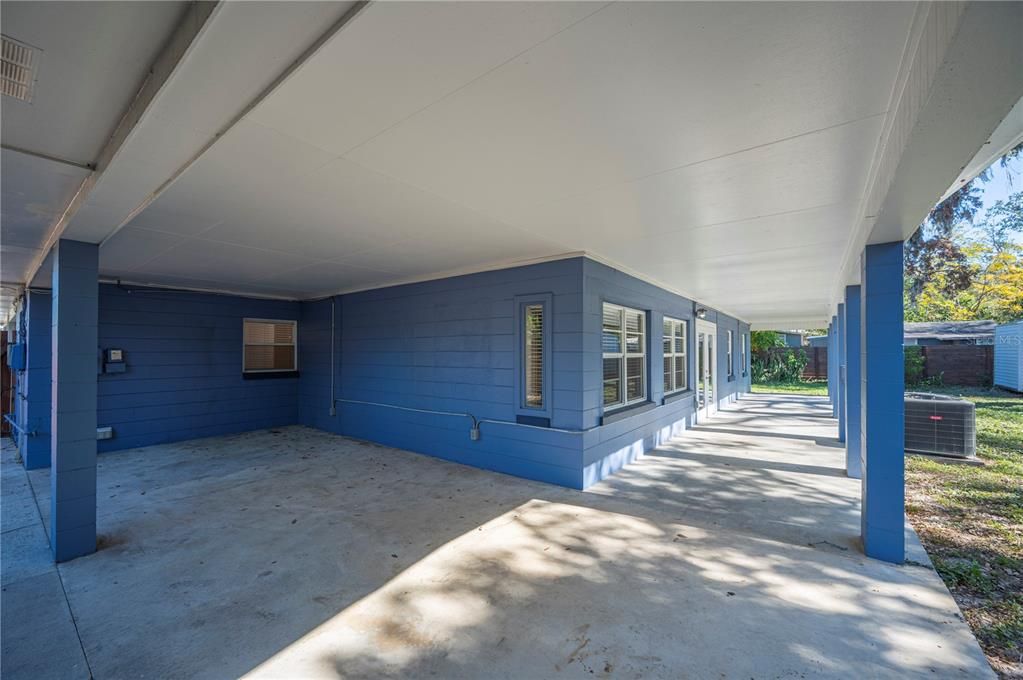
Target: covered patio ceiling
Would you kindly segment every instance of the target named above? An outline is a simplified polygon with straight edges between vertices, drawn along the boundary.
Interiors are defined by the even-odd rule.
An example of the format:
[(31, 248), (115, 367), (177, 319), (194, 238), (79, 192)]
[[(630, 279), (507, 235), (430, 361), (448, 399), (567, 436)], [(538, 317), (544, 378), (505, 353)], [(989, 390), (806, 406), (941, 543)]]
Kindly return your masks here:
[[(48, 285), (45, 252), (58, 237), (101, 243), (101, 274), (126, 281), (300, 299), (582, 253), (763, 327), (823, 326), (844, 286), (858, 279), (857, 257), (865, 243), (905, 239), (947, 189), (1022, 135), (1023, 53), (1017, 38), (1023, 15), (1020, 4), (806, 3), (299, 3), (88, 3), (71, 16), (52, 12), (50, 3), (23, 3), (4, 15), (4, 34), (42, 49), (35, 102), (3, 97), (3, 280), (8, 284)], [(154, 63), (148, 74), (125, 68), (87, 69), (88, 60), (53, 58), (88, 21), (111, 38), (75, 44), (79, 51), (115, 49), (115, 64)], [(67, 80), (90, 83), (103, 107), (80, 97), (42, 97)], [(60, 129), (92, 142), (73, 152), (48, 146)], [(82, 159), (77, 167), (43, 155)]]

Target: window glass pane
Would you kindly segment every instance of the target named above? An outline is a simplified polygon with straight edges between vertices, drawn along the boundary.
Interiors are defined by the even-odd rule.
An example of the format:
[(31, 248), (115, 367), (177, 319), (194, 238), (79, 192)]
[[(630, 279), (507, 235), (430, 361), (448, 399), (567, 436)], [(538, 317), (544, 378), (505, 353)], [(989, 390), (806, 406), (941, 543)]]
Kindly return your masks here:
[(663, 323), (663, 335), (668, 337), (672, 336), (675, 322), (671, 320), (665, 319)]
[(664, 356), (663, 361), (664, 389), (667, 392), (673, 391), (674, 387), (672, 381), (673, 377), (672, 362), (672, 356)]
[(621, 359), (615, 358), (605, 358), (603, 361), (603, 378), (604, 400), (604, 405), (612, 405), (621, 402)]
[(643, 363), (644, 359), (641, 357), (631, 357), (627, 359), (626, 370), (627, 381), (626, 398), (629, 401), (643, 397), (645, 393), (643, 377)]
[(535, 408), (543, 408), (543, 306), (538, 304), (525, 306), (524, 332), (525, 342), (524, 354), (525, 358), (525, 406)]
[(274, 368), (274, 347), (271, 345), (246, 345), (244, 349), (245, 351), (244, 370), (270, 370)]
[(273, 347), (273, 351), (274, 363), (273, 368), (279, 370), (295, 370), (294, 357), (294, 345), (278, 345)]
[(621, 329), (621, 309), (611, 305), (605, 304), (603, 307), (603, 327), (606, 329)]
[(641, 334), (643, 331), (643, 315), (642, 313), (630, 310), (625, 311), (627, 333), (632, 334)]
[(272, 344), (274, 341), (274, 324), (269, 323), (245, 321), (244, 324), (244, 344)]
[(295, 326), (292, 324), (286, 324), (279, 323), (275, 324), (271, 324), (273, 328), (273, 342), (279, 344), (285, 344), (294, 345), (294, 334)]
[(631, 354), (638, 354), (643, 353), (643, 335), (628, 335), (626, 342), (626, 351)]
[(687, 369), (685, 356), (679, 355), (674, 358), (675, 378), (675, 383), (676, 389), (682, 389), (686, 387), (686, 369)]
[(669, 336), (663, 339), (663, 352), (667, 355), (672, 353), (672, 338)]
[(611, 331), (604, 329), (602, 337), (602, 351), (605, 353), (622, 353), (622, 339), (620, 331)]

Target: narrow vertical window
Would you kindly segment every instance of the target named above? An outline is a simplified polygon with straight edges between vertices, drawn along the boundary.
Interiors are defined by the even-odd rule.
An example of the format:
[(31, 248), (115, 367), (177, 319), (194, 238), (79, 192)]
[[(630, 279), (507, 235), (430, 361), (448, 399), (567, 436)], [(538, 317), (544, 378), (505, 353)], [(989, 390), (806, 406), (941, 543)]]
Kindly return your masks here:
[(515, 296), (516, 333), (514, 405), (517, 419), (526, 418), (522, 422), (549, 427), (549, 419), (553, 416), (551, 395), (552, 365), (552, 326), (554, 317), (552, 311), (553, 297), (550, 293)]
[(529, 304), (524, 307), (524, 367), (525, 371), (524, 380), (525, 407), (542, 409), (544, 405), (543, 385), (544, 381), (544, 349), (543, 344), (544, 322), (544, 306), (540, 304)]
[(664, 378), (664, 393), (668, 394), (687, 389), (687, 327), (685, 321), (665, 317), (663, 325), (663, 356)]
[(747, 372), (747, 333), (741, 333), (740, 336), (741, 343), (740, 344), (741, 358), (740, 363), (741, 369), (741, 373), (744, 377)]
[(734, 378), (733, 342), (734, 332), (728, 329), (727, 334), (727, 346), (726, 350), (727, 362), (727, 374), (729, 378)]
[(619, 406), (644, 400), (647, 395), (646, 370), (646, 314), (641, 311), (604, 303), (603, 308), (602, 333), (603, 401), (605, 407)]

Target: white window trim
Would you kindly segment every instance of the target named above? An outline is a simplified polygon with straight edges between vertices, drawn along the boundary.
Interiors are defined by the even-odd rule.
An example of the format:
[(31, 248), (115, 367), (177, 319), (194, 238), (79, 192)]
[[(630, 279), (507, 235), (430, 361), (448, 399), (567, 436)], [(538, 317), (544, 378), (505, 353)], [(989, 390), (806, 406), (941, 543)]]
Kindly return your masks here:
[[(647, 315), (644, 311), (604, 301), (602, 305), (601, 326), (601, 335), (603, 335), (603, 311), (606, 307), (619, 311), (622, 337), (622, 352), (602, 352), (602, 365), (605, 358), (617, 358), (620, 362), (620, 392), (622, 401), (611, 404), (603, 404), (603, 378), (601, 382), (601, 402), (604, 412), (610, 412), (632, 405), (648, 401), (650, 388), (647, 364), (647, 347), (649, 331), (647, 321)], [(642, 334), (641, 353), (627, 352), (627, 336), (625, 312), (631, 312), (639, 315), (642, 323)], [(643, 392), (639, 397), (629, 400), (627, 396), (628, 388), (628, 380), (627, 367), (629, 358), (641, 358), (643, 385)], [(603, 376), (603, 367), (600, 374)]]
[[(297, 320), (275, 319), (251, 318), (243, 318), (242, 329), (242, 352), (243, 374), (248, 373), (252, 374), (257, 373), (261, 374), (266, 373), (290, 373), (298, 371), (298, 353)], [(245, 367), (245, 348), (249, 343), (245, 343), (245, 324), (250, 322), (255, 323), (287, 324), (292, 326), (294, 330), (292, 335), (293, 343), (259, 343), (259, 346), (287, 346), (291, 345), (293, 348), (293, 368), (281, 369), (250, 369)]]
[[(688, 321), (665, 316), (662, 321), (673, 324), (671, 341), (672, 352), (663, 355), (662, 360), (662, 374), (663, 372), (663, 358), (670, 356), (672, 359), (672, 381), (674, 384), (674, 362), (675, 358), (681, 356), (683, 359), (685, 367), (685, 384), (681, 387), (675, 386), (670, 390), (665, 390), (665, 395), (671, 395), (688, 390), (689, 367), (688, 364)], [(674, 324), (680, 325), (682, 333), (682, 352), (674, 351)], [(664, 338), (668, 336), (663, 336), (663, 323), (662, 325), (662, 348)]]

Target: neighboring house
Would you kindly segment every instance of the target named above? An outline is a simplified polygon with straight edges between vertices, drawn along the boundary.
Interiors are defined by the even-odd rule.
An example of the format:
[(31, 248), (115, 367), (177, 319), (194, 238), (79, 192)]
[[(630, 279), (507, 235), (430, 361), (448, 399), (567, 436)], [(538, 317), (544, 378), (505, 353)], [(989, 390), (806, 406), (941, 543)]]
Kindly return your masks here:
[(781, 332), (780, 335), (782, 335), (786, 347), (803, 347), (803, 334), (799, 332)]
[(1015, 322), (998, 326), (995, 331), (994, 356), (994, 384), (1008, 389), (1023, 393), (1023, 319)]
[(912, 322), (905, 322), (904, 327), (904, 345), (934, 346), (939, 345), (993, 345), (996, 323), (991, 320), (974, 321)]
[(811, 336), (807, 338), (807, 342), (810, 347), (828, 347), (828, 335), (822, 335), (820, 336)]

